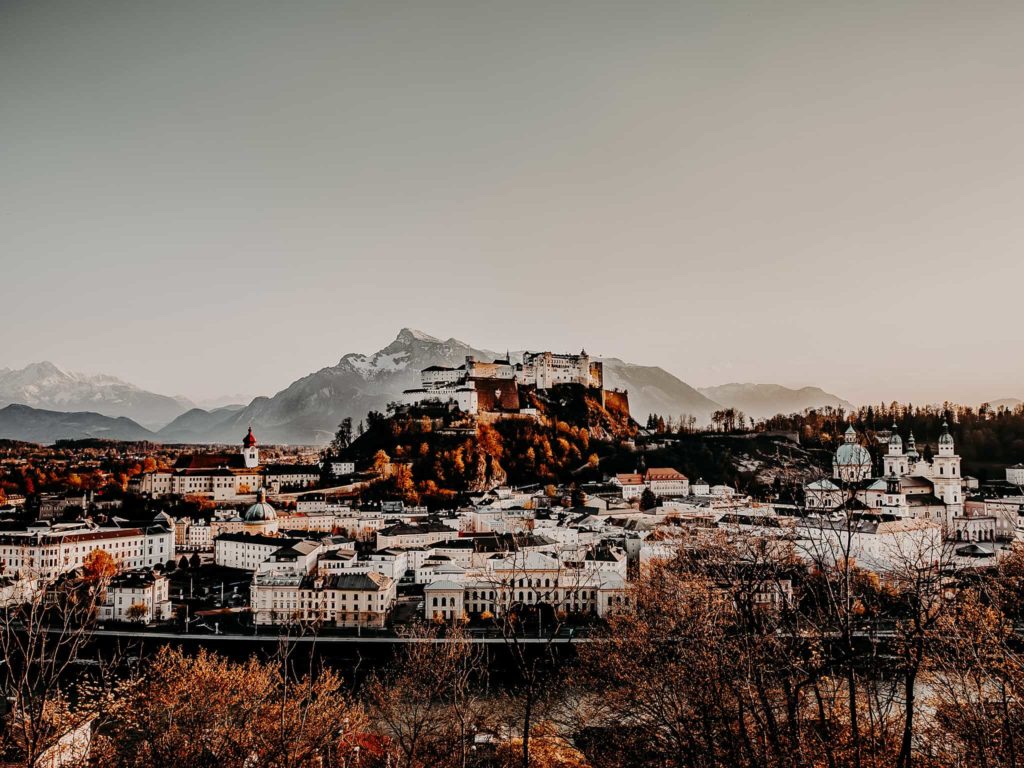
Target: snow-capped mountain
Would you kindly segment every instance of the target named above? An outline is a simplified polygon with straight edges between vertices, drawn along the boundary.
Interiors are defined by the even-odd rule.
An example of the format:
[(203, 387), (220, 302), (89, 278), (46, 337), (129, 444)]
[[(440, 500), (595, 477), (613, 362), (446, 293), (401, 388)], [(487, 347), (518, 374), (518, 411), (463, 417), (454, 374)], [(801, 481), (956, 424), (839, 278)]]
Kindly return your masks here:
[[(159, 432), (159, 437), (169, 442), (232, 442), (241, 438), (250, 422), (261, 439), (269, 442), (314, 443), (327, 442), (343, 417), (350, 417), (358, 423), (371, 410), (383, 411), (404, 390), (419, 386), (421, 369), (435, 365), (458, 367), (471, 355), (483, 361), (505, 356), (452, 338), (445, 340), (406, 327), (400, 331), (393, 342), (373, 354), (348, 353), (336, 365), (322, 369), (298, 380), (271, 398), (256, 398), (246, 409), (229, 412), (208, 412), (197, 409), (184, 414)], [(632, 414), (642, 421), (651, 411), (669, 415), (693, 414), (704, 424), (717, 405), (671, 374), (658, 367), (633, 365), (614, 358), (604, 360), (607, 386), (629, 390)], [(510, 355), (514, 362), (522, 358), (522, 352), (514, 352)]]
[(712, 387), (700, 388), (699, 392), (710, 399), (726, 407), (733, 407), (756, 419), (766, 418), (780, 414), (800, 413), (808, 408), (819, 408), (827, 406), (851, 410), (855, 407), (846, 400), (816, 387), (804, 387), (797, 390), (774, 384), (731, 383)]
[[(371, 354), (347, 353), (336, 364), (302, 377), (271, 397), (257, 397), (246, 405), (205, 409), (193, 407), (188, 401), (157, 395), (110, 376), (90, 376), (66, 372), (49, 363), (38, 363), (16, 371), (0, 371), (0, 407), (12, 402), (54, 411), (90, 412), (111, 417), (126, 416), (148, 428), (163, 426), (156, 434), (157, 440), (186, 443), (237, 442), (251, 423), (261, 442), (319, 444), (329, 441), (342, 418), (351, 417), (357, 424), (370, 410), (383, 411), (407, 389), (419, 387), (421, 369), (431, 366), (460, 366), (468, 355), (485, 361), (504, 356), (450, 337), (445, 340), (405, 327), (388, 346)], [(632, 415), (642, 423), (651, 412), (667, 416), (694, 415), (700, 425), (709, 423), (711, 413), (723, 405), (735, 406), (754, 418), (798, 411), (811, 406), (832, 405), (850, 407), (846, 402), (817, 388), (792, 390), (774, 385), (728, 385), (698, 391), (660, 367), (635, 365), (616, 358), (604, 358), (606, 386), (628, 390)], [(47, 428), (32, 432), (29, 421), (42, 416), (18, 412), (17, 426), (27, 434), (58, 434), (60, 429), (71, 428), (47, 414)], [(522, 352), (512, 352), (512, 361), (522, 360)]]
[(0, 407), (12, 404), (28, 405), (38, 409), (67, 412), (90, 412), (110, 417), (127, 417), (147, 427), (160, 427), (192, 406), (187, 400), (152, 393), (115, 377), (103, 374), (90, 375), (63, 370), (50, 362), (32, 363), (21, 369), (0, 369)]
[(172, 442), (232, 442), (242, 437), (251, 422), (261, 441), (286, 443), (322, 443), (328, 441), (342, 419), (349, 417), (358, 422), (371, 410), (382, 411), (405, 390), (419, 386), (421, 369), (435, 365), (458, 367), (470, 355), (483, 359), (495, 358), (494, 352), (474, 348), (454, 338), (444, 340), (405, 327), (388, 346), (372, 354), (347, 353), (333, 366), (327, 367), (303, 377), (272, 397), (257, 397), (244, 409), (227, 412), (204, 412), (197, 409), (184, 414), (159, 432), (160, 438)]

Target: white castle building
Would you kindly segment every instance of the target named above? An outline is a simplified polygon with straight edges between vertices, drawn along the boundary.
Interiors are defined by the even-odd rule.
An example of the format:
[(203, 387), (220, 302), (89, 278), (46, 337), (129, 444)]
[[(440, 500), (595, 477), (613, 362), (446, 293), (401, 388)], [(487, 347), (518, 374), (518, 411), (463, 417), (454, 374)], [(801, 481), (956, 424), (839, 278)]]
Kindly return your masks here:
[(405, 390), (405, 401), (410, 404), (454, 402), (463, 412), (475, 414), (479, 411), (519, 411), (518, 387), (523, 386), (549, 389), (560, 384), (577, 384), (590, 388), (603, 388), (603, 363), (592, 359), (584, 349), (577, 355), (548, 352), (525, 352), (521, 363), (512, 364), (510, 357), (489, 362), (479, 361), (468, 355), (464, 364), (458, 367), (432, 366), (421, 371), (421, 386), (417, 389)]

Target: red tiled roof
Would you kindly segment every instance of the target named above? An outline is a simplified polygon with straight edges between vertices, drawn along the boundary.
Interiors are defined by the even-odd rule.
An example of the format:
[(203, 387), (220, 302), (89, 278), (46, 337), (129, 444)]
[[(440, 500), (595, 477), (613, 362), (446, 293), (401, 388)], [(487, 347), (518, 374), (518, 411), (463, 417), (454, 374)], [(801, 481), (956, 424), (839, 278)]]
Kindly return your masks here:
[(685, 475), (672, 468), (651, 468), (647, 470), (646, 477), (646, 482), (657, 481), (683, 481), (687, 479)]

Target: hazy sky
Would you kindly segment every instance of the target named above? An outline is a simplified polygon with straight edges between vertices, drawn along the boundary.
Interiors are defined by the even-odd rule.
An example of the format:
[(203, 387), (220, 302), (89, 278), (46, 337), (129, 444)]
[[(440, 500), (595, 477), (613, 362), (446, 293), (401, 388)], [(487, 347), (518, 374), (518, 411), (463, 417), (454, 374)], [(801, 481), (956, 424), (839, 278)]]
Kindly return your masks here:
[(1024, 395), (1021, 293), (1024, 277), (1024, 3), (944, 2), (505, 2), (283, 2), (2, 0), (0, 9), (0, 368), (47, 358), (69, 369), (112, 373), (156, 391), (202, 397), (225, 393), (269, 394), (350, 351), (374, 352), (406, 325), (487, 347), (578, 349), (664, 367), (694, 385), (747, 381), (819, 385), (856, 402), (898, 398), (974, 400)]

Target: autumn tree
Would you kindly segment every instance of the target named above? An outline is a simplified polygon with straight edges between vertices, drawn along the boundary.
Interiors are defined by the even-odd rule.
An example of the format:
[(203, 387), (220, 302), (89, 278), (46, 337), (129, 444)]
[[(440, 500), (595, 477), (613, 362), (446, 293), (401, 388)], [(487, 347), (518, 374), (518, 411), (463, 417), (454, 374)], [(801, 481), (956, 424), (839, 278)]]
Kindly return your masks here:
[(83, 560), (83, 575), (86, 580), (93, 583), (106, 582), (120, 571), (120, 566), (110, 553), (103, 549), (98, 548), (91, 551)]
[(342, 764), (342, 757), (351, 755), (354, 735), (362, 724), (362, 713), (348, 701), (343, 680), (330, 670), (311, 670), (299, 675), (281, 655), (267, 662), (252, 658), (240, 664), (203, 649), (191, 657), (176, 649), (166, 649), (149, 665), (123, 716), (109, 729), (99, 748), (107, 765), (139, 768), (157, 765), (171, 768), (268, 766), (274, 768), (306, 768)]

